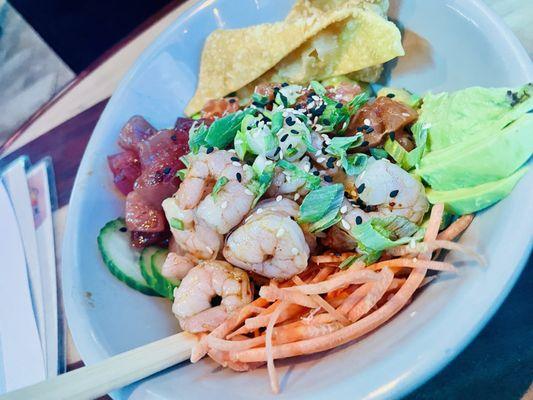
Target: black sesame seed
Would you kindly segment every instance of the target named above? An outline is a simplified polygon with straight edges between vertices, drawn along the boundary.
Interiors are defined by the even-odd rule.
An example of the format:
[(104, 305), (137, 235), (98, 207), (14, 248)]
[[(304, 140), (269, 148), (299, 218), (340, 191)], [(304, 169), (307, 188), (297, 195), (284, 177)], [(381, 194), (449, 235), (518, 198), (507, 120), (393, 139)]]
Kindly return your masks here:
[(291, 149), (293, 146), (291, 142), (287, 147), (287, 149)]
[(298, 110), (302, 108), (302, 105), (300, 104), (296, 104), (294, 107), (295, 110)]
[(284, 142), (288, 137), (290, 135), (286, 134), (284, 135), (280, 138), (280, 142)]
[(206, 153), (209, 154), (213, 152), (214, 151), (214, 147), (210, 147), (212, 146), (209, 147), (206, 149)]
[(357, 132), (362, 132), (363, 131), (363, 127), (362, 126), (358, 126), (356, 129)]
[(169, 174), (171, 170), (171, 168), (169, 167), (167, 167), (163, 169), (163, 173), (165, 174)]
[(286, 87), (290, 85), (289, 84), (285, 82), (281, 84), (282, 87)]
[(230, 98), (229, 101), (229, 103), (235, 103), (236, 101), (236, 99), (234, 98)]
[(238, 182), (241, 182), (242, 178), (242, 177), (241, 173), (237, 172), (236, 174), (236, 178)]
[(399, 192), (399, 190), (394, 190), (390, 192), (390, 197), (393, 198), (397, 196)]
[(170, 137), (172, 141), (176, 141), (177, 139), (177, 135), (173, 135)]
[(238, 157), (234, 156), (233, 156), (230, 158), (232, 162), (233, 161), (239, 162), (240, 160)]
[(310, 95), (308, 98), (307, 96), (306, 103), (308, 104), (314, 101), (312, 97)]
[(316, 109), (314, 113), (318, 116), (322, 115), (322, 114), (326, 108), (326, 104), (322, 104), (321, 106)]
[(122, 232), (127, 232), (128, 229), (125, 227), (121, 227), (119, 230)]
[(290, 132), (294, 134), (299, 134), (299, 131), (295, 129), (291, 129)]
[(357, 187), (357, 193), (360, 194), (364, 191), (365, 187), (366, 187), (364, 183), (363, 183)]
[(329, 157), (326, 163), (326, 166), (331, 169), (332, 168), (334, 167), (335, 158), (333, 157)]
[(290, 117), (287, 117), (286, 120), (287, 125), (292, 126), (297, 122), (295, 121)]
[(327, 175), (324, 176), (324, 181), (331, 183), (333, 180), (333, 178), (331, 176)]
[(314, 174), (312, 175), (318, 176), (319, 175), (319, 171), (316, 170), (312, 172)]
[(252, 128), (251, 124), (250, 126), (249, 124), (246, 129), (249, 130), (253, 129)]
[(362, 147), (365, 147), (369, 145), (369, 142), (365, 140), (365, 142), (364, 140), (361, 144)]
[(393, 93), (388, 93), (386, 96), (389, 98), (394, 98), (395, 96), (395, 94)]
[(328, 119), (324, 119), (323, 122), (324, 125), (330, 125), (330, 120)]
[(374, 128), (370, 127), (369, 126), (366, 130), (366, 133), (370, 133), (374, 131)]
[(390, 132), (389, 135), (390, 140), (394, 141), (395, 139), (395, 132)]
[(263, 104), (259, 102), (253, 101), (252, 104), (253, 105), (257, 107), (263, 107)]
[(366, 130), (370, 128), (368, 125), (365, 124), (361, 126), (362, 130)]
[(355, 220), (356, 224), (359, 225), (362, 223), (362, 218), (361, 216), (357, 216)]
[(275, 151), (274, 156), (277, 156), (281, 150), (282, 149), (278, 146)]
[(273, 90), (274, 93), (278, 93), (280, 89), (279, 87), (274, 87)]
[(339, 109), (343, 107), (343, 104), (341, 103), (337, 103), (335, 106), (335, 108)]
[(356, 201), (356, 205), (362, 208), (366, 206), (365, 205), (363, 201), (359, 198)]

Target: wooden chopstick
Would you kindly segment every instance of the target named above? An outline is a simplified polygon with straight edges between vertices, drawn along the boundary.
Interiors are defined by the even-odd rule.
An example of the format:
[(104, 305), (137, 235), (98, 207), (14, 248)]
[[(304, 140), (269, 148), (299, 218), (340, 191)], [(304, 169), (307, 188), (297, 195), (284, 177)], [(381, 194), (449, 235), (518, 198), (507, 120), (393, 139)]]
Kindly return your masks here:
[(196, 336), (185, 332), (181, 332), (166, 338), (117, 355), (94, 365), (84, 367), (58, 376), (25, 388), (20, 389), (0, 396), (0, 400), (75, 400), (92, 399), (106, 394), (115, 389), (122, 387), (158, 372), (190, 358), (192, 348), (197, 342)]

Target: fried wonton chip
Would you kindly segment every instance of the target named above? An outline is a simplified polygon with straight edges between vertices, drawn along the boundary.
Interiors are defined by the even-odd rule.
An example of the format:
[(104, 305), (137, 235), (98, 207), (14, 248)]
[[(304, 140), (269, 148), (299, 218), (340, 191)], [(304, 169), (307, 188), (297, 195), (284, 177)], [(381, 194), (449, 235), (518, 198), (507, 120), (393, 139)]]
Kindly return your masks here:
[(401, 36), (396, 26), (383, 17), (384, 0), (298, 0), (285, 21), (272, 24), (265, 24), (237, 30), (219, 30), (212, 33), (206, 41), (203, 51), (197, 92), (185, 110), (188, 115), (196, 112), (210, 99), (224, 96), (247, 85), (251, 87), (266, 81), (301, 83), (354, 72), (360, 80), (375, 81), (381, 72), (381, 64), (404, 53), (401, 44)]
[(269, 70), (290, 53), (307, 40), (331, 24), (346, 18), (348, 14), (346, 10), (325, 13), (314, 7), (310, 12), (295, 20), (266, 24), (257, 25), (242, 29), (224, 30), (217, 30), (210, 34), (205, 42), (202, 54), (198, 85), (195, 95), (185, 109), (185, 113), (189, 115), (200, 110), (207, 100), (224, 96), (246, 85)]

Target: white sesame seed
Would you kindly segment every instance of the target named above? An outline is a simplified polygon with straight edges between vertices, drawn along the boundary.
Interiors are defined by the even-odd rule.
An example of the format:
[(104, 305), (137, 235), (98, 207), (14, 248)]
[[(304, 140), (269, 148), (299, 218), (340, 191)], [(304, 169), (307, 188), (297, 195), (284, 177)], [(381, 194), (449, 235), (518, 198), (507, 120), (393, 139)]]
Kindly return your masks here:
[(319, 117), (314, 117), (312, 121), (314, 123), (312, 124), (317, 124), (318, 118)]
[(337, 160), (335, 164), (337, 167), (340, 167), (342, 163), (341, 160)]
[(363, 122), (365, 125), (369, 126), (371, 125), (371, 121), (367, 118), (365, 118)]
[(325, 140), (326, 145), (329, 145), (331, 143), (331, 139), (329, 137), (326, 139)]
[(313, 95), (312, 98), (313, 100), (317, 101), (321, 100), (319, 96), (315, 95)]
[(347, 128), (348, 124), (348, 123), (349, 122), (345, 121), (342, 126), (341, 129), (343, 130)]
[(276, 202), (279, 202), (284, 198), (280, 195), (278, 195), (276, 198)]
[(319, 163), (321, 163), (325, 161), (326, 160), (325, 157), (320, 157), (315, 160)]
[(271, 160), (267, 160), (265, 163), (265, 165), (269, 165), (273, 164), (273, 161)]
[(220, 207), (223, 209), (227, 208), (228, 204), (228, 203), (227, 201), (223, 201), (225, 202), (221, 203)]
[(347, 211), (347, 206), (345, 205), (343, 205), (340, 209), (341, 214), (345, 214)]
[(319, 150), (315, 153), (315, 157), (316, 155), (317, 157), (323, 154), (322, 151), (323, 150)]
[(228, 152), (231, 153), (236, 153), (236, 150), (234, 149), (229, 149)]
[(256, 211), (257, 214), (261, 214), (263, 211), (263, 209), (262, 208), (258, 208)]
[(413, 259), (413, 263), (414, 261), (416, 263), (418, 260), (415, 256)]
[(307, 108), (311, 109), (312, 108), (315, 106), (315, 102), (313, 101), (309, 103), (308, 102)]
[(305, 172), (309, 172), (311, 167), (310, 164), (305, 164), (303, 167), (303, 168)]
[(240, 167), (241, 165), (239, 162), (235, 161), (233, 161), (232, 164), (233, 166)]
[(245, 189), (245, 194), (252, 196), (253, 196), (253, 194), (249, 189)]
[(400, 115), (407, 117), (411, 116), (410, 115), (409, 113), (404, 112)]
[(284, 156), (283, 151), (280, 151), (279, 154), (279, 159), (282, 160)]
[(321, 137), (325, 140), (329, 139), (329, 136), (328, 135), (324, 133), (325, 134), (321, 134)]
[(285, 177), (285, 181), (288, 183), (290, 183), (292, 181), (292, 177), (290, 175), (286, 175)]
[(344, 219), (341, 220), (342, 226), (346, 229), (350, 229), (351, 227), (349, 223)]
[(296, 201), (300, 198), (300, 194), (299, 193), (295, 193), (294, 198), (295, 202)]
[(286, 231), (282, 228), (281, 228), (277, 231), (276, 236), (277, 238), (282, 237), (285, 232)]
[(297, 255), (299, 252), (300, 251), (296, 248), (294, 246), (291, 250), (291, 252), (293, 255)]

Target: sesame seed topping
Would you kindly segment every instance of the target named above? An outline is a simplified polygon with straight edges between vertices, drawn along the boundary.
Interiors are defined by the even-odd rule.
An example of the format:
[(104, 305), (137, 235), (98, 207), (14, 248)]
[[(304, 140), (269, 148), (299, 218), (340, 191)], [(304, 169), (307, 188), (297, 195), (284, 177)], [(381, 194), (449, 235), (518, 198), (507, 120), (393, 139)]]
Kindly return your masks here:
[(323, 128), (323, 126), (319, 124), (316, 124), (315, 129), (315, 131), (320, 132)]
[(286, 120), (285, 120), (288, 126), (292, 126), (297, 122), (295, 121), (294, 121), (291, 117), (287, 117)]
[(280, 153), (281, 149), (282, 148), (278, 146), (275, 151), (274, 154), (274, 156), (276, 156)]
[(121, 227), (119, 230), (122, 232), (127, 232), (127, 227)]
[(370, 133), (374, 131), (374, 128), (370, 127), (369, 126), (366, 130), (366, 133)]
[(389, 135), (390, 140), (393, 141), (395, 140), (395, 132), (390, 132)]
[(317, 170), (316, 170), (312, 172), (314, 174), (312, 175), (318, 176), (319, 175), (319, 171)]
[(209, 147), (206, 149), (206, 153), (209, 154), (213, 152), (214, 151), (214, 147), (210, 147), (212, 146)]
[(235, 103), (236, 101), (236, 99), (234, 98), (230, 98), (229, 101), (229, 103)]
[(355, 220), (356, 224), (359, 225), (362, 223), (362, 218), (361, 216), (357, 216)]
[(305, 172), (309, 172), (311, 167), (310, 164), (305, 164), (303, 167), (303, 168)]
[(299, 134), (299, 131), (295, 129), (291, 129), (290, 132), (294, 134)]
[(341, 214), (345, 214), (347, 211), (347, 206), (345, 205), (343, 205), (340, 209)]
[(341, 160), (339, 160), (334, 164), (338, 167), (340, 167), (342, 164)]
[(411, 115), (409, 113), (403, 112), (401, 115), (405, 117), (409, 117)]
[(293, 255), (297, 255), (299, 252), (299, 250), (295, 247), (294, 246), (291, 250), (291, 252)]
[(276, 202), (280, 202), (281, 201), (283, 197), (280, 195), (279, 194), (276, 198)]
[(397, 196), (399, 192), (399, 190), (394, 190), (392, 191), (391, 191), (389, 195), (393, 198)]
[(283, 135), (280, 139), (280, 142), (283, 142), (288, 138), (289, 134), (287, 134)]
[(239, 162), (240, 160), (238, 157), (234, 156), (233, 156), (229, 159), (231, 159), (231, 161)]
[(300, 194), (299, 193), (295, 193), (294, 198), (295, 202), (296, 201), (300, 198)]
[(337, 103), (335, 106), (335, 108), (339, 109), (343, 107), (343, 104), (341, 103)]
[(394, 98), (395, 96), (395, 94), (393, 93), (388, 93), (386, 96), (389, 98)]
[(330, 169), (334, 167), (335, 159), (334, 157), (329, 157), (326, 163), (326, 166)]
[(213, 253), (214, 252), (213, 249), (208, 246), (206, 246), (206, 250), (210, 253)]
[(363, 183), (357, 187), (357, 193), (359, 194), (363, 193), (364, 190), (366, 186), (365, 183)]
[(369, 142), (365, 140), (366, 141), (364, 141), (361, 143), (361, 147), (365, 147), (369, 145)]
[(371, 122), (368, 118), (365, 118), (363, 122), (365, 125), (370, 126)]
[(413, 259), (413, 263), (414, 261), (416, 263), (418, 260), (415, 256)]
[(240, 167), (241, 165), (239, 162), (235, 161), (233, 161), (232, 164), (233, 166)]
[(223, 201), (225, 202), (221, 203), (220, 207), (223, 209), (227, 208), (228, 204), (228, 203), (227, 201)]
[(315, 160), (319, 163), (321, 163), (325, 161), (326, 160), (325, 157), (320, 157)]
[(165, 174), (169, 174), (171, 170), (171, 168), (169, 167), (167, 167), (163, 169), (163, 173)]
[(315, 157), (316, 155), (317, 157), (321, 155), (322, 155), (322, 151), (320, 150), (319, 150), (315, 153)]
[(285, 82), (284, 81), (281, 85), (282, 87), (286, 87), (290, 85), (289, 84)]
[(241, 182), (242, 181), (242, 177), (241, 173), (237, 172), (236, 174), (236, 178), (238, 182)]
[(346, 229), (350, 229), (351, 227), (349, 223), (344, 219), (342, 219), (341, 222), (342, 226)]
[(333, 180), (333, 178), (331, 176), (327, 175), (324, 176), (324, 181), (329, 182), (327, 183), (331, 183)]
[(257, 214), (261, 214), (263, 211), (263, 209), (262, 208), (258, 208), (256, 211)]
[(276, 236), (277, 238), (282, 237), (285, 232), (286, 231), (282, 228), (281, 228), (277, 231)]

